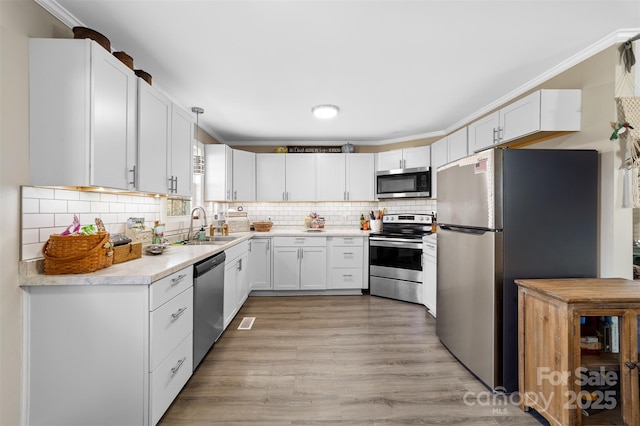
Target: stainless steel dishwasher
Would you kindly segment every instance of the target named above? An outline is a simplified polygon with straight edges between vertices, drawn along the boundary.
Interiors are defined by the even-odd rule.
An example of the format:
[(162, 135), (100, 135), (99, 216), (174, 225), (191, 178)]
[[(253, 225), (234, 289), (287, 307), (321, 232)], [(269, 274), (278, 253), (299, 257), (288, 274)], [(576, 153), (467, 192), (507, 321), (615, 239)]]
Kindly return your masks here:
[(194, 265), (194, 285), (193, 358), (193, 367), (194, 371), (207, 353), (223, 332), (224, 266), (226, 257), (225, 253), (221, 252)]

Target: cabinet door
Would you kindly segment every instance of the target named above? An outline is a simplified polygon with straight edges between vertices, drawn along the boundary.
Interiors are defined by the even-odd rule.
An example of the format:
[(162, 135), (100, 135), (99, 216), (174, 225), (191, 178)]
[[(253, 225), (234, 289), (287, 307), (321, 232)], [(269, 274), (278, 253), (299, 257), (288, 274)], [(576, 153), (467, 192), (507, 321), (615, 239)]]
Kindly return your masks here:
[(285, 164), (287, 154), (256, 154), (256, 197), (257, 201), (284, 201), (286, 189), (285, 182)]
[(138, 191), (164, 194), (168, 193), (169, 186), (169, 178), (167, 174), (168, 164), (168, 150), (170, 145), (171, 101), (164, 95), (141, 79), (138, 79), (138, 176)]
[(540, 90), (526, 97), (510, 104), (500, 110), (500, 124), (501, 128), (500, 137), (500, 143), (509, 141), (534, 132), (540, 130)]
[(299, 283), (299, 275), (300, 267), (299, 263), (300, 251), (300, 247), (274, 247), (273, 256), (273, 288), (276, 290), (296, 290), (300, 288)]
[(500, 123), (500, 112), (495, 112), (473, 123), (468, 126), (468, 152), (470, 153), (480, 151), (497, 143), (497, 134)]
[(346, 154), (346, 190), (347, 200), (352, 201), (371, 201), (375, 199), (375, 174), (374, 170), (375, 156), (374, 154), (361, 153), (363, 154)]
[(168, 175), (172, 180), (170, 183), (170, 189), (172, 194), (187, 197), (191, 195), (191, 191), (193, 171), (193, 131), (194, 125), (191, 115), (176, 104), (172, 104), (171, 143)]
[(448, 142), (446, 137), (435, 142), (431, 146), (432, 155), (431, 182), (431, 198), (437, 198), (437, 168), (443, 165), (448, 163)]
[(376, 154), (377, 156), (376, 171), (392, 170), (395, 169), (403, 168), (402, 165), (403, 155), (402, 150), (393, 150), (391, 151), (380, 152)]
[(287, 201), (315, 201), (316, 197), (315, 189), (316, 167), (316, 159), (315, 155), (309, 154), (286, 154), (286, 197)]
[(207, 144), (205, 147), (205, 201), (217, 201), (232, 200), (232, 153), (231, 148), (223, 144)]
[(88, 39), (29, 39), (29, 136), (30, 176), (32, 185), (77, 186), (100, 186), (118, 189), (133, 189), (133, 170), (136, 162), (137, 130), (137, 78), (134, 73), (95, 42)]
[(454, 161), (458, 159), (466, 157), (468, 154), (467, 133), (467, 129), (466, 127), (451, 134), (447, 137), (448, 159), (449, 162)]
[(430, 146), (419, 146), (421, 147), (407, 148), (403, 150), (403, 168), (407, 168), (426, 167), (430, 166), (431, 162), (430, 157)]
[(237, 302), (236, 290), (237, 288), (237, 270), (238, 266), (236, 261), (232, 261), (225, 265), (224, 282), (223, 310), (224, 320), (224, 328), (226, 329), (233, 319), (236, 312)]
[(232, 199), (235, 201), (256, 201), (256, 153), (232, 149), (233, 163), (232, 181), (233, 190)]
[(247, 266), (248, 268), (248, 253), (244, 252), (236, 261), (237, 266), (236, 297), (237, 302), (236, 305), (236, 313), (238, 312), (247, 298), (249, 293), (249, 276)]
[(345, 174), (346, 162), (345, 154), (316, 154), (316, 201), (337, 201), (346, 200), (346, 178)]
[(300, 265), (300, 289), (307, 290), (315, 289), (316, 290), (321, 290), (326, 289), (326, 247), (306, 247), (301, 248)]
[(110, 188), (133, 189), (134, 177), (134, 167), (136, 160), (136, 103), (137, 99), (136, 76), (112, 55), (92, 43), (92, 54), (91, 65), (93, 81), (92, 90), (93, 112), (92, 116), (93, 136), (91, 155), (92, 172), (91, 181), (92, 185)]
[(249, 290), (272, 290), (271, 279), (271, 240), (267, 238), (263, 239), (257, 238), (252, 238), (249, 242), (249, 254), (248, 265), (250, 280)]

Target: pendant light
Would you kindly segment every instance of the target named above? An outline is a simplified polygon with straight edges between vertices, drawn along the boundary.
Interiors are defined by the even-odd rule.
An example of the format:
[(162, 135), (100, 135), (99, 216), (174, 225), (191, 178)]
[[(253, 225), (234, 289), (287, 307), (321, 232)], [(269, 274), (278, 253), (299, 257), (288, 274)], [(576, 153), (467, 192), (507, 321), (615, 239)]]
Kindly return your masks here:
[[(199, 155), (196, 148), (196, 152), (193, 157), (194, 165), (193, 174), (204, 174), (205, 165), (204, 164), (204, 155)], [(204, 113), (204, 109), (200, 107), (192, 107), (191, 111), (196, 114), (196, 141), (199, 142), (199, 129), (200, 131), (199, 122), (199, 115)]]

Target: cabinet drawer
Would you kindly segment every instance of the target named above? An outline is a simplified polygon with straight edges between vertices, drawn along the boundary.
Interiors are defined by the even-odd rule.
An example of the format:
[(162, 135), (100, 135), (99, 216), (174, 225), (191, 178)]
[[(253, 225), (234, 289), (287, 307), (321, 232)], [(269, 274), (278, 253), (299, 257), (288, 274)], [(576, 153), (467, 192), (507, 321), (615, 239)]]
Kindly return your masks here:
[(156, 425), (161, 417), (191, 376), (193, 368), (193, 341), (192, 334), (189, 334), (151, 374), (149, 379), (150, 397), (149, 407), (151, 420), (151, 424)]
[(350, 268), (363, 267), (363, 247), (334, 247), (331, 251), (331, 267), (336, 268)]
[(358, 289), (363, 288), (363, 272), (362, 268), (345, 268), (343, 269), (333, 269), (331, 274), (332, 284), (332, 289)]
[(250, 241), (246, 240), (242, 242), (235, 245), (224, 251), (226, 256), (226, 263), (228, 264), (238, 257), (244, 253), (248, 251), (249, 246), (249, 242)]
[(180, 294), (154, 311), (150, 313), (150, 361), (149, 365), (150, 371), (153, 371), (184, 338), (193, 331), (193, 287), (191, 287)]
[(193, 266), (189, 266), (181, 270), (159, 280), (151, 284), (150, 295), (150, 310), (154, 310), (188, 288), (193, 285)]
[(275, 237), (274, 240), (274, 246), (279, 247), (291, 246), (312, 247), (326, 247), (326, 237)]
[(361, 247), (363, 243), (363, 238), (361, 237), (331, 237), (333, 238), (332, 245), (336, 247), (341, 246), (357, 246)]

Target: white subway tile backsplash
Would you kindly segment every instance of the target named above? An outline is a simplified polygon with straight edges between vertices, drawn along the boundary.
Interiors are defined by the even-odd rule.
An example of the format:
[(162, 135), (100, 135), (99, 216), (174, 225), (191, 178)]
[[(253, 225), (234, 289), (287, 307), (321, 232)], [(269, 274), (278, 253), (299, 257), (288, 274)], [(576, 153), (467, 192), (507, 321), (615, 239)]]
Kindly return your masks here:
[(96, 192), (80, 192), (79, 194), (79, 198), (80, 200), (89, 201), (100, 201), (100, 193)]
[(43, 243), (39, 243), (35, 244), (22, 244), (22, 258), (23, 260), (39, 258), (42, 257), (42, 251)]
[(118, 201), (118, 197), (117, 194), (101, 193), (100, 196), (100, 201), (107, 202), (116, 202)]
[(36, 243), (40, 242), (39, 235), (39, 229), (24, 229), (22, 232), (22, 244), (29, 244)]
[(23, 198), (51, 199), (55, 198), (54, 197), (54, 189), (25, 186), (22, 186), (22, 194)]
[(62, 227), (40, 228), (39, 231), (39, 241), (43, 243), (47, 241), (52, 234), (60, 234), (65, 231), (67, 227), (65, 226), (66, 227)]
[(66, 200), (57, 200), (42, 199), (40, 202), (40, 213), (68, 213), (67, 204), (68, 204)]
[(91, 213), (109, 212), (109, 204), (108, 202), (104, 202), (92, 201), (91, 204)]
[[(56, 214), (54, 217), (54, 226), (59, 227), (63, 227), (65, 228), (72, 224), (74, 219), (74, 214), (68, 213), (59, 213), (61, 214)], [(81, 224), (85, 224), (82, 221)]]
[(23, 229), (36, 228), (49, 227), (54, 226), (54, 214), (22, 214), (22, 225)]
[(88, 201), (68, 201), (67, 208), (69, 212), (78, 213), (87, 213), (91, 212), (91, 203)]
[[(132, 203), (137, 202), (139, 197), (135, 197), (128, 195), (120, 195), (120, 193), (117, 197), (117, 201), (123, 203)], [(135, 202), (134, 200), (135, 198)]]
[(40, 213), (39, 206), (40, 199), (24, 198), (22, 200), (22, 213)]
[(126, 223), (126, 219), (125, 221), (120, 221), (119, 219), (119, 215), (116, 213), (101, 213), (100, 217), (104, 224), (115, 224), (120, 222), (125, 223)]
[(129, 207), (127, 204), (114, 202), (110, 202), (109, 205), (109, 211), (114, 213), (121, 212), (125, 212), (128, 207)]
[(79, 191), (66, 190), (60, 189), (54, 189), (54, 198), (58, 200), (79, 200)]

